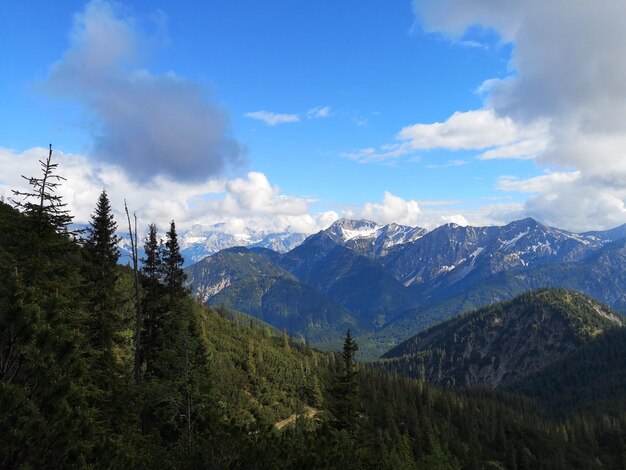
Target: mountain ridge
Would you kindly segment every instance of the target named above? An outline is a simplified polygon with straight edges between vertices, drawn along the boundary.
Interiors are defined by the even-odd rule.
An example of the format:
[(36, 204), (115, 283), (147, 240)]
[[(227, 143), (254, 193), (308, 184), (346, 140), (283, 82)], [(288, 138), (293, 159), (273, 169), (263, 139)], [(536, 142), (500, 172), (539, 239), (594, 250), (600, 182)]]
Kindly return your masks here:
[[(283, 253), (260, 247), (250, 247), (251, 251), (263, 257), (275, 266), (260, 275), (272, 277), (271, 269), (279, 269), (290, 274), (300, 285), (310, 287), (349, 313), (363, 336), (362, 356), (371, 358), (430, 325), (452, 315), (496, 301), (506, 300), (525, 291), (545, 287), (563, 287), (583, 292), (615, 307), (626, 305), (626, 277), (620, 275), (626, 265), (626, 240), (618, 237), (626, 229), (619, 227), (603, 232), (575, 233), (546, 226), (530, 217), (501, 226), (481, 227), (465, 227), (454, 224), (446, 224), (432, 231), (389, 224), (384, 226), (368, 221), (338, 220), (328, 228), (310, 236), (290, 251)], [(268, 285), (276, 281), (263, 281), (257, 276), (254, 281), (246, 280), (247, 285), (254, 290), (262, 283)], [(400, 233), (383, 251), (375, 251), (380, 247), (385, 247), (384, 237), (393, 235)], [(253, 295), (240, 285), (239, 292), (244, 297)], [(240, 304), (231, 307), (242, 309)]]
[(390, 370), (446, 386), (476, 387), (483, 386), (494, 388), (506, 387), (534, 373), (565, 357), (587, 341), (604, 332), (624, 325), (624, 319), (608, 307), (585, 295), (576, 292), (551, 288), (525, 293), (507, 301), (486, 306), (458, 316), (427, 329), (393, 348), (383, 355), (380, 365)]

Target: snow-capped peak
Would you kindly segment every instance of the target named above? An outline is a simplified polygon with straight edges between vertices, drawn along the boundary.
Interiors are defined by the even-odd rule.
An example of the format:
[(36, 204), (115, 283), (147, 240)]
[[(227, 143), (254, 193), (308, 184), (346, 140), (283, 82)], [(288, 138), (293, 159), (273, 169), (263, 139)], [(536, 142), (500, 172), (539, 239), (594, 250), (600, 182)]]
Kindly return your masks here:
[(361, 220), (339, 219), (328, 228), (325, 231), (332, 239), (339, 243), (362, 252), (366, 252), (369, 250), (364, 250), (364, 245), (370, 244), (373, 249), (369, 251), (370, 255), (377, 257), (383, 254), (390, 248), (396, 245), (414, 241), (426, 233), (425, 229), (418, 227), (413, 227), (401, 225), (394, 223), (382, 226), (374, 222), (367, 220)]
[(374, 222), (366, 220), (352, 220), (342, 218), (334, 222), (325, 232), (340, 243), (344, 243), (355, 238), (375, 238), (382, 227)]
[(274, 233), (266, 231), (245, 228), (237, 234), (227, 233), (225, 224), (208, 225), (195, 225), (181, 237), (181, 252), (185, 260), (185, 264), (189, 265), (223, 249), (240, 246), (249, 247), (253, 246), (267, 248), (280, 252), (286, 252), (298, 245), (305, 239), (306, 235), (299, 233), (286, 232)]

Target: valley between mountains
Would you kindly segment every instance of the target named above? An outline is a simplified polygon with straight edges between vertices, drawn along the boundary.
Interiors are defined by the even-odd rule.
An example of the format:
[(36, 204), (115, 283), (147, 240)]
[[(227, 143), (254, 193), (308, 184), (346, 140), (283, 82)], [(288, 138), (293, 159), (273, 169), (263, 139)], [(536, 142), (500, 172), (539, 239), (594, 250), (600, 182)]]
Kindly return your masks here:
[[(252, 315), (321, 349), (338, 349), (346, 329), (350, 328), (360, 344), (361, 359), (373, 359), (431, 326), (466, 311), (489, 304), (510, 299), (521, 293), (545, 287), (559, 287), (583, 293), (619, 311), (626, 305), (626, 279), (623, 267), (626, 262), (626, 226), (598, 232), (574, 233), (544, 225), (530, 217), (501, 226), (476, 227), (447, 224), (430, 231), (420, 228), (393, 224), (381, 226), (369, 221), (340, 219), (326, 229), (308, 237), (298, 244), (298, 237), (264, 234), (270, 240), (288, 239), (272, 249), (256, 241), (245, 247), (231, 247), (218, 251), (187, 267), (188, 282), (195, 296), (206, 305), (223, 305)], [(181, 244), (197, 253), (214, 249), (215, 234), (187, 235), (182, 240), (194, 240), (194, 244)], [(289, 243), (296, 245), (288, 250)]]

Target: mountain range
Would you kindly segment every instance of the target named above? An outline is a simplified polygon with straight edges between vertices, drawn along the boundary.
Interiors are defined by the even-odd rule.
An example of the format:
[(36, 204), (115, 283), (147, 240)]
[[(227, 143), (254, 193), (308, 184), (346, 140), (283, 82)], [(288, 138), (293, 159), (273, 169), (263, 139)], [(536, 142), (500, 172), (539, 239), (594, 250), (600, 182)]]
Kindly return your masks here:
[[(618, 309), (626, 305), (626, 249), (626, 226), (605, 231), (576, 233), (546, 226), (530, 217), (501, 226), (474, 227), (446, 224), (431, 231), (394, 224), (382, 226), (369, 221), (340, 219), (326, 229), (308, 237), (299, 245), (284, 253), (259, 247), (237, 250), (238, 265), (203, 262), (204, 268), (188, 267), (192, 290), (208, 304), (225, 303), (235, 308), (269, 320), (273, 311), (290, 311), (289, 319), (280, 322), (290, 333), (309, 338), (320, 347), (333, 346), (331, 333), (349, 324), (358, 335), (364, 357), (375, 357), (427, 327), (466, 310), (509, 298), (526, 291), (543, 287), (562, 287), (586, 293)], [(284, 282), (297, 282), (300, 289), (308, 288), (306, 297), (298, 296), (287, 289), (278, 296), (274, 282), (278, 271)], [(241, 267), (255, 263), (260, 267), (253, 276)], [(260, 256), (267, 262), (262, 266), (257, 263)], [(315, 310), (322, 298), (324, 309)], [(328, 324), (329, 334), (322, 334)], [(291, 308), (297, 302), (297, 312)]]
[(188, 231), (182, 234), (180, 241), (181, 253), (185, 259), (186, 265), (193, 264), (212, 254), (224, 249), (241, 246), (248, 247), (261, 247), (270, 249), (279, 253), (287, 252), (297, 246), (305, 240), (306, 234), (285, 231), (281, 232), (258, 231), (246, 227), (240, 234), (230, 234), (225, 231), (225, 224), (221, 223), (209, 226), (201, 225), (195, 225)]
[[(286, 231), (280, 232), (275, 232), (251, 229), (246, 227), (239, 234), (231, 234), (226, 231), (226, 224), (220, 223), (212, 225), (194, 225), (190, 230), (181, 232), (179, 238), (181, 253), (184, 259), (184, 267), (189, 266), (213, 254), (225, 249), (236, 247), (258, 247), (267, 248), (279, 253), (284, 253), (296, 247), (307, 238), (307, 234)], [(132, 263), (131, 252), (131, 244), (127, 231), (121, 230), (120, 235), (121, 239), (118, 245), (121, 253), (120, 264)], [(139, 240), (139, 257), (143, 256), (142, 240)]]

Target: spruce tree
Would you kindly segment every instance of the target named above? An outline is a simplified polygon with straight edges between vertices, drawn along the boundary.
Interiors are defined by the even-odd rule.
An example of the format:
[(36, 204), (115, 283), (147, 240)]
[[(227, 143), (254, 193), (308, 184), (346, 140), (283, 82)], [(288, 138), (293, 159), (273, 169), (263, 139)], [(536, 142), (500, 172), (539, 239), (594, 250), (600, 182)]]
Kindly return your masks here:
[(160, 280), (162, 271), (161, 247), (158, 238), (158, 229), (155, 223), (149, 224), (149, 230), (144, 242), (144, 249), (145, 257), (141, 258), (142, 265), (141, 270), (142, 274), (148, 279), (157, 283)]
[(171, 302), (176, 298), (184, 295), (185, 291), (184, 283), (187, 278), (182, 266), (184, 261), (180, 251), (175, 224), (172, 219), (170, 226), (170, 230), (166, 234), (166, 238), (165, 249), (162, 257), (163, 265), (163, 280), (168, 292)]
[(11, 257), (0, 268), (0, 387), (0, 468), (42, 468), (53, 462), (55, 466), (80, 466), (86, 452), (85, 441), (79, 437), (87, 432), (89, 411), (86, 405), (85, 346), (83, 339), (84, 313), (79, 296), (79, 253), (69, 237), (67, 227), (72, 219), (61, 197), (54, 194), (62, 178), (55, 173), (57, 165), (51, 162), (52, 154), (51, 148), (47, 160), (41, 161), (43, 177), (24, 178), (30, 183), (32, 190), (26, 192), (14, 191), (14, 195), (23, 197), (16, 205), (24, 213), (15, 217), (11, 229), (16, 231)]
[(89, 330), (89, 338), (93, 348), (101, 353), (105, 361), (112, 361), (115, 336), (121, 328), (119, 296), (114, 295), (118, 276), (117, 265), (120, 255), (118, 244), (120, 238), (116, 234), (117, 227), (106, 191), (102, 190), (87, 230), (88, 235), (84, 241), (86, 263), (84, 276), (86, 281), (86, 296), (88, 300), (90, 312)]
[(118, 284), (119, 274), (117, 263), (120, 256), (118, 245), (120, 238), (116, 233), (117, 227), (106, 191), (102, 190), (86, 231), (87, 235), (83, 242), (85, 260), (83, 270), (83, 296), (87, 309), (87, 335), (89, 343), (90, 368), (92, 385), (89, 398), (91, 403), (98, 411), (98, 432), (103, 449), (110, 450), (109, 442), (112, 431), (121, 423), (121, 419), (129, 414), (123, 410), (128, 406), (124, 397), (125, 388), (124, 365), (119, 358), (119, 351), (122, 345), (122, 333), (124, 328), (122, 295)]
[(59, 233), (68, 233), (67, 229), (73, 219), (65, 203), (60, 195), (55, 194), (56, 190), (65, 179), (56, 173), (58, 163), (52, 163), (52, 147), (50, 144), (47, 159), (39, 161), (42, 172), (42, 177), (30, 177), (22, 176), (31, 186), (31, 191), (23, 191), (13, 190), (13, 195), (22, 199), (18, 200), (12, 199), (18, 209), (29, 216), (29, 220), (34, 226), (37, 231), (53, 230)]
[(349, 431), (354, 431), (357, 426), (357, 419), (359, 396), (357, 377), (358, 372), (355, 357), (358, 346), (352, 337), (349, 328), (345, 337), (342, 354), (342, 367), (335, 381), (333, 392), (335, 402), (334, 405), (334, 414), (336, 421), (336, 427), (339, 429), (345, 429)]
[(166, 234), (166, 241), (161, 257), (161, 269), (158, 269), (158, 260), (156, 238), (156, 227), (152, 228), (148, 236), (146, 256), (145, 273), (148, 278), (160, 275), (163, 283), (161, 289), (155, 297), (163, 300), (157, 307), (158, 316), (152, 327), (151, 353), (148, 360), (149, 380), (146, 385), (148, 403), (151, 422), (157, 427), (164, 441), (184, 446), (186, 452), (190, 452), (194, 446), (196, 429), (199, 423), (205, 419), (206, 403), (208, 399), (208, 368), (207, 351), (203, 339), (195, 304), (184, 285), (186, 277), (182, 267), (183, 259), (181, 255), (174, 221), (171, 221), (170, 229)]
[(143, 359), (146, 365), (146, 371), (149, 376), (154, 374), (153, 364), (156, 351), (159, 347), (159, 341), (163, 327), (163, 317), (165, 309), (164, 287), (161, 281), (163, 273), (162, 252), (162, 246), (158, 239), (158, 229), (155, 223), (149, 224), (149, 230), (144, 242), (145, 257), (141, 259), (142, 263), (142, 283), (144, 298), (142, 302), (144, 327), (143, 332), (144, 336), (143, 345)]

